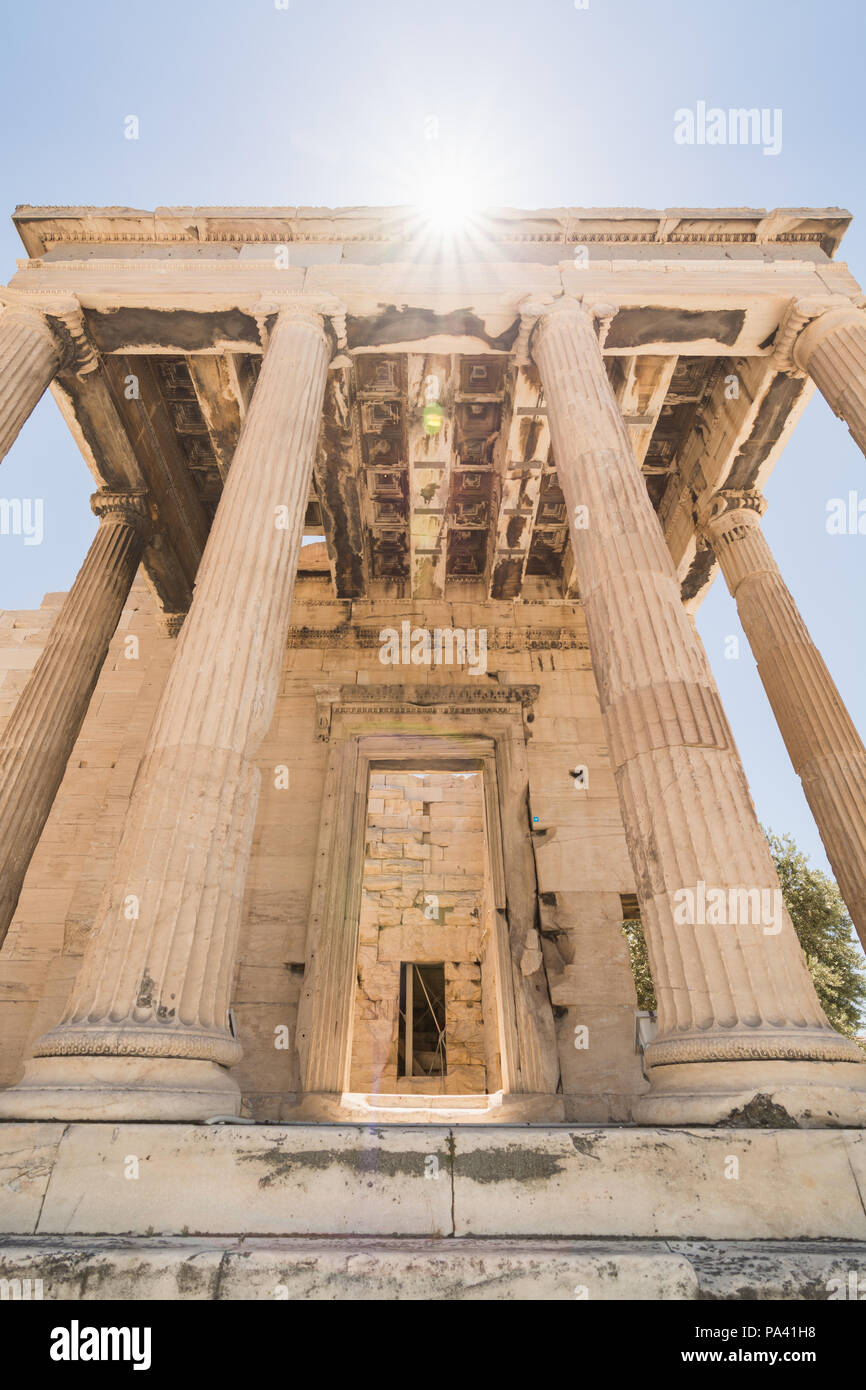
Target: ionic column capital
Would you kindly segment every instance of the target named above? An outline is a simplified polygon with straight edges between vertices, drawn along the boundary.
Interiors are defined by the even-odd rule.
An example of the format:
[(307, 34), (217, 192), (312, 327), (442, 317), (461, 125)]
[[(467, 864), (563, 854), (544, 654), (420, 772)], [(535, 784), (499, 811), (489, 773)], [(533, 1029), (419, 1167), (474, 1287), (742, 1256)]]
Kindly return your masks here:
[(263, 349), (266, 350), (278, 322), (306, 323), (311, 329), (319, 331), (332, 352), (335, 346), (339, 350), (346, 346), (346, 305), (335, 296), (328, 296), (315, 300), (305, 297), (275, 294), (257, 300), (251, 311), (256, 320)]
[(718, 524), (731, 520), (735, 514), (738, 521), (746, 525), (757, 527), (768, 506), (766, 499), (757, 489), (723, 489), (716, 492), (699, 512), (699, 528), (712, 543), (722, 527)]
[(808, 372), (808, 362), (816, 347), (830, 333), (848, 324), (866, 324), (866, 318), (862, 305), (843, 296), (830, 296), (826, 299), (819, 297), (806, 297), (791, 301), (780, 323), (773, 354), (774, 364), (791, 376), (804, 377)]
[(518, 306), (521, 317), (521, 325), (514, 351), (519, 353), (523, 348), (529, 358), (533, 358), (542, 336), (553, 326), (567, 318), (577, 318), (596, 333), (601, 350), (612, 322), (618, 311), (617, 306), (606, 302), (591, 302), (567, 295), (556, 297), (542, 295), (526, 297)]
[(796, 339), (793, 351), (793, 356), (796, 366), (804, 371), (808, 371), (811, 358), (816, 349), (831, 335), (842, 329), (855, 328), (866, 329), (866, 314), (862, 305), (849, 300), (840, 304), (832, 304), (808, 322)]
[(731, 594), (737, 599), (742, 583), (759, 575), (778, 574), (778, 568), (760, 525), (760, 521), (767, 508), (766, 498), (756, 489), (723, 489), (716, 493), (699, 513), (698, 534), (714, 551)]
[(0, 291), (0, 303), (4, 319), (20, 319), (43, 335), (53, 348), (58, 359), (58, 370), (71, 370), (81, 377), (97, 370), (99, 363), (97, 351), (90, 337), (79, 300), (74, 295), (33, 295), (3, 287)]
[(60, 345), (48, 322), (43, 310), (38, 302), (13, 296), (12, 292), (4, 288), (0, 293), (0, 312), (4, 324), (16, 321), (22, 322), (34, 331), (40, 333), (59, 355)]
[(775, 360), (780, 369), (801, 377), (807, 374), (815, 383), (835, 414), (845, 421), (852, 436), (862, 451), (866, 453), (866, 301), (861, 294), (852, 299), (838, 294), (826, 300), (802, 299), (792, 304), (780, 329)]
[(100, 520), (110, 519), (120, 521), (134, 530), (140, 535), (144, 544), (150, 540), (152, 533), (152, 521), (145, 491), (120, 492), (103, 489), (91, 496), (91, 509)]

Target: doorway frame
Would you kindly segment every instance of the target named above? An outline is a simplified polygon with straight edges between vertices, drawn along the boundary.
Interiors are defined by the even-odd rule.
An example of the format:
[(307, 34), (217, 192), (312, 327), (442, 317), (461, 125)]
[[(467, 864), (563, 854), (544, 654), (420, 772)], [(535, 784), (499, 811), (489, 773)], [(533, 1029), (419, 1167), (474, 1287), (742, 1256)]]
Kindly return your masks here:
[[(340, 707), (331, 690), (325, 736), (331, 744), (325, 782), (307, 946), (304, 983), (299, 1008), (297, 1043), (303, 1093), (339, 1099), (349, 1088), (369, 778), (371, 770), (480, 771), (482, 775), (485, 838), (492, 897), (490, 926), (503, 1093), (550, 1096), (558, 1092), (559, 1068), (552, 1008), (538, 944), (535, 866), (530, 834), (522, 690), (503, 691), (504, 699), (492, 708), (487, 690), (484, 709), (407, 711), (402, 687), (390, 693), (395, 708), (383, 708), (378, 691), (374, 708)], [(365, 692), (353, 689), (354, 700)]]

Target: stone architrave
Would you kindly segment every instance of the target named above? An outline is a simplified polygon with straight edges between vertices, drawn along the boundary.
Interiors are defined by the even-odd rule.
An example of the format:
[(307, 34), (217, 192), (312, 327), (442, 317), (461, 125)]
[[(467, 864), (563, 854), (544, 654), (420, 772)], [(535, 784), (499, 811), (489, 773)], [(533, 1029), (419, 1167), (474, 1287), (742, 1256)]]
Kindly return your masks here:
[(238, 1060), (242, 1049), (229, 1030), (228, 1010), (241, 908), (260, 784), (255, 754), (272, 718), (280, 676), (330, 352), (330, 338), (322, 316), (310, 307), (283, 304), (261, 306), (260, 323), (271, 324), (262, 369), (200, 567), (193, 600), (140, 766), (120, 845), (82, 966), (61, 1023), (39, 1040), (20, 1084), (2, 1096), (0, 1114), (65, 1118), (198, 1119), (239, 1112), (241, 1092), (225, 1068)]
[(781, 1113), (802, 1124), (861, 1122), (866, 1114), (866, 1071), (856, 1045), (833, 1030), (820, 1008), (796, 935), (784, 909), (777, 877), (702, 645), (682, 603), (675, 570), (613, 396), (593, 322), (610, 314), (604, 305), (592, 313), (572, 298), (539, 305), (530, 344), (547, 396), (554, 455), (566, 503), (594, 667), (658, 1002), (659, 1033), (645, 1053), (653, 1089), (634, 1108), (638, 1121), (715, 1123), (768, 1093)]
[(759, 523), (767, 504), (758, 492), (721, 491), (714, 498), (703, 524), (733, 598), (793, 766), (800, 778), (837, 882), (862, 942), (866, 946), (866, 750), (824, 662), (783, 579)]
[(4, 939), (14, 914), (26, 872), (62, 780), (108, 650), (150, 534), (150, 520), (144, 496), (104, 491), (92, 497), (92, 507), (101, 522), (79, 573), (58, 614), (46, 644), (0, 737), (0, 944)]

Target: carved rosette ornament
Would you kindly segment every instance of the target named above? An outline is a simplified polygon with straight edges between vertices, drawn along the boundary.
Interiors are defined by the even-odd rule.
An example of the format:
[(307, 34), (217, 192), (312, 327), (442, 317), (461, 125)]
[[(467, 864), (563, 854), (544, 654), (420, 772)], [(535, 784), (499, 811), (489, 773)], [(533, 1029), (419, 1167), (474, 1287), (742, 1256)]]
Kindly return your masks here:
[(759, 523), (767, 504), (757, 491), (722, 491), (715, 496), (702, 519), (703, 530), (715, 552), (757, 664), (758, 670), (794, 767), (801, 781), (841, 892), (862, 942), (866, 945), (866, 751), (838, 691), (775, 562)]

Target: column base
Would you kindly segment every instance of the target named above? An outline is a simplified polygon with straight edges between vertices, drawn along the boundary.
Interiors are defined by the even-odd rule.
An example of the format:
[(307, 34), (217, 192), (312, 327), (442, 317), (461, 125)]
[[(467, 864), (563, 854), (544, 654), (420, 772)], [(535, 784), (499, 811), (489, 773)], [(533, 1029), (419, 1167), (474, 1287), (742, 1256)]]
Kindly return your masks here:
[(652, 1089), (633, 1103), (632, 1120), (638, 1125), (708, 1125), (725, 1127), (814, 1128), (866, 1128), (866, 1064), (855, 1062), (793, 1062), (763, 1061), (682, 1063), (652, 1067), (648, 1073)]
[(241, 1100), (238, 1084), (223, 1067), (208, 1061), (166, 1058), (102, 1057), (76, 1056), (38, 1057), (26, 1062), (24, 1076), (15, 1086), (0, 1092), (0, 1119), (34, 1119), (76, 1121), (203, 1121), (218, 1115), (239, 1115)]

